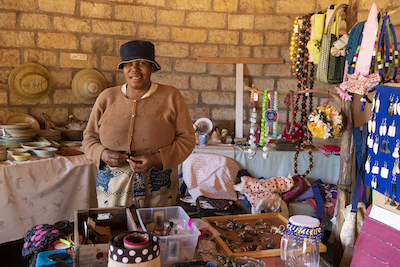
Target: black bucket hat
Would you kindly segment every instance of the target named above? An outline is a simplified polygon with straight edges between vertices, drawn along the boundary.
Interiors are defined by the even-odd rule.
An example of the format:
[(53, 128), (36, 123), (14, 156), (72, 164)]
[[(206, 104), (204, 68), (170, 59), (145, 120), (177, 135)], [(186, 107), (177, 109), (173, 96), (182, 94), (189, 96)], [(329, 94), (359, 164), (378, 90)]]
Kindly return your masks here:
[(155, 71), (161, 70), (161, 66), (155, 61), (155, 51), (154, 46), (151, 42), (140, 40), (134, 40), (123, 44), (120, 48), (121, 62), (118, 64), (117, 69), (122, 69), (124, 63), (128, 63), (137, 60), (145, 60), (150, 62), (155, 65)]

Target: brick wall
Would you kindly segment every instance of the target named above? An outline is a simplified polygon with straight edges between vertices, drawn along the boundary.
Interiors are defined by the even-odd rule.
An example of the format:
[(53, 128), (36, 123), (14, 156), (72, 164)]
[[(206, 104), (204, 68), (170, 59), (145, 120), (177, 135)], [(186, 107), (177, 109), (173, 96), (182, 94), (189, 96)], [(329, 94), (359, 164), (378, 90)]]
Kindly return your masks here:
[[(285, 58), (285, 64), (277, 65), (245, 64), (244, 72), (245, 84), (249, 85), (253, 84), (261, 90), (265, 89), (282, 91), (295, 90), (297, 81), (291, 74), (291, 64), (289, 56), (289, 47), (294, 17), (325, 9), (328, 5), (348, 1), (268, 0), (97, 0), (91, 1), (77, 0), (0, 0), (0, 122), (14, 112), (27, 113), (35, 117), (43, 126), (44, 121), (40, 115), (45, 111), (53, 122), (66, 122), (70, 113), (80, 120), (87, 120), (90, 113), (91, 105), (82, 104), (74, 97), (71, 87), (71, 80), (77, 72), (86, 68), (93, 68), (101, 72), (106, 78), (109, 86), (125, 83), (122, 71), (115, 70), (119, 60), (119, 48), (121, 44), (134, 39), (144, 39), (154, 42), (156, 49), (156, 60), (162, 65), (162, 70), (153, 75), (153, 81), (176, 86), (186, 99), (193, 121), (201, 117), (208, 117), (216, 124), (233, 130), (235, 103), (235, 64), (209, 64), (196, 62), (196, 57), (232, 57)], [(20, 64), (27, 62), (34, 62), (42, 64), (49, 70), (53, 80), (53, 86), (49, 95), (38, 103), (28, 103), (20, 100), (11, 93), (8, 84), (8, 77), (11, 71)], [(244, 92), (244, 114), (245, 134), (249, 128), (248, 118), (250, 109), (249, 92)], [(369, 0), (361, 0), (359, 6), (359, 17), (364, 20), (368, 15)], [(282, 131), (284, 125), (286, 112), (283, 103), (283, 96), (279, 98), (280, 127)], [(87, 60), (71, 60), (71, 53), (86, 54)], [(315, 88), (334, 90), (334, 86), (323, 85), (316, 83)], [(393, 23), (399, 28), (400, 18), (392, 18)], [(380, 7), (386, 4), (388, 0), (380, 0), (376, 2)], [(314, 100), (315, 105), (325, 101), (324, 97)], [(392, 0), (394, 8), (399, 5), (396, 0)]]

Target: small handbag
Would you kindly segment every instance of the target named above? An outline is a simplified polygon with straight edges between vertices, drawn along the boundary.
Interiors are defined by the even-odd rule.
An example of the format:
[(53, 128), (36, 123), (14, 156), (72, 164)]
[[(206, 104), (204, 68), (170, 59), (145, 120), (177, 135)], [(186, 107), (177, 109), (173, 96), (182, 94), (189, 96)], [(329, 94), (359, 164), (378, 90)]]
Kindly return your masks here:
[(322, 38), (320, 55), (318, 67), (316, 77), (319, 82), (329, 84), (342, 83), (343, 79), (345, 64), (345, 57), (343, 56), (336, 57), (331, 54), (331, 49), (334, 43), (338, 38), (336, 35), (331, 33), (333, 24), (334, 25), (337, 14), (347, 8), (347, 4), (340, 4), (335, 10), (331, 18), (330, 18), (328, 26)]

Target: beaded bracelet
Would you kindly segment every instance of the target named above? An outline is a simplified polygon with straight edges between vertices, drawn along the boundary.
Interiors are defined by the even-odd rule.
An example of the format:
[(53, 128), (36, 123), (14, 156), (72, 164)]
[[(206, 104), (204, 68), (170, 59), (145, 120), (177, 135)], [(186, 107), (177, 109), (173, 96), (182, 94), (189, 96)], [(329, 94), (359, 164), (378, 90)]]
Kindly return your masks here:
[(262, 108), (261, 125), (261, 130), (259, 144), (260, 146), (264, 146), (265, 140), (265, 133), (266, 121), (264, 115), (267, 109), (268, 99), (268, 90), (264, 90)]

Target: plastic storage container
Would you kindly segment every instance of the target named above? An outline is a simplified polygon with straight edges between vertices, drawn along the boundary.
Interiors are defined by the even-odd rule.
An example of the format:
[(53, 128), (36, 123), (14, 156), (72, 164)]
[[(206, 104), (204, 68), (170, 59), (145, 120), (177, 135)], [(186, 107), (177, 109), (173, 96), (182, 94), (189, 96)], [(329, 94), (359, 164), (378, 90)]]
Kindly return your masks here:
[(187, 234), (174, 234), (166, 236), (160, 236), (160, 241), (161, 263), (164, 264), (170, 264), (180, 262), (188, 262), (193, 260), (195, 250), (200, 232), (196, 226), (191, 223), (191, 219), (181, 206), (172, 206), (171, 207), (149, 208), (141, 208), (136, 210), (137, 216), (143, 231), (147, 231), (146, 226), (151, 223), (155, 222), (157, 220), (161, 221), (165, 224), (171, 221), (178, 222), (189, 229)]

